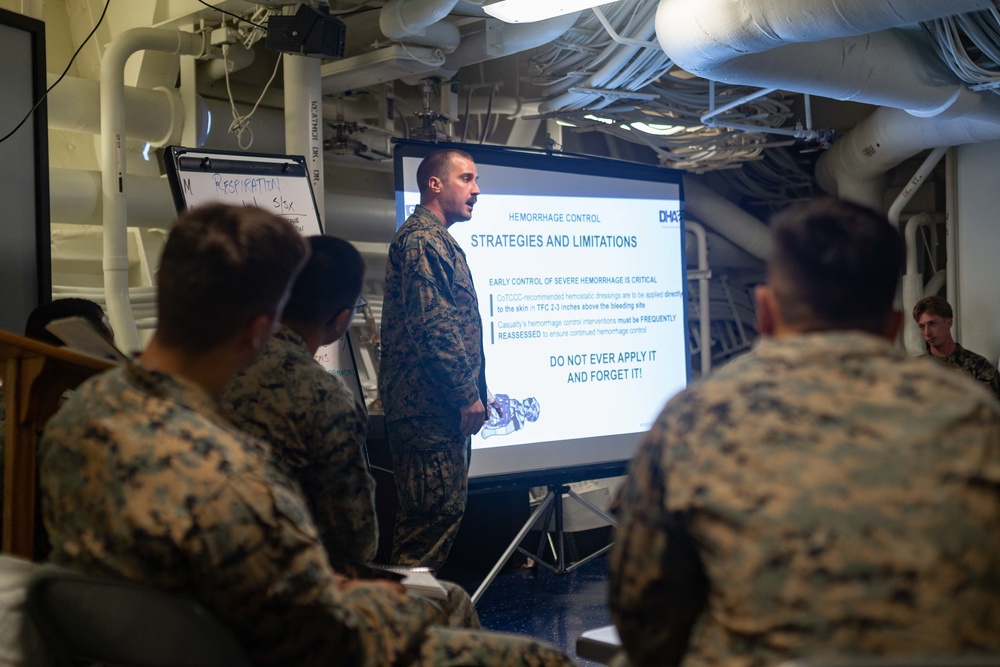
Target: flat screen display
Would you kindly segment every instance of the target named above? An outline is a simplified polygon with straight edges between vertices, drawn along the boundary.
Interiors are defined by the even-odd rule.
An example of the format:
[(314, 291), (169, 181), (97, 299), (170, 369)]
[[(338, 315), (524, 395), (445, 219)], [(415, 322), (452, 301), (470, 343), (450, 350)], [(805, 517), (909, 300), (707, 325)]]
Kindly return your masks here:
[(474, 146), (407, 142), (398, 145), (394, 154), (398, 228), (419, 202), (415, 173), (423, 156), (439, 147), (455, 147), (470, 153), (476, 162), (481, 192), (471, 220), (452, 225), (449, 230), (466, 253), (477, 290), (483, 326), (488, 388), (501, 405), (502, 416), (493, 415), (479, 434), (473, 436), (470, 482), (489, 478), (545, 476), (573, 471), (577, 479), (587, 479), (590, 470), (627, 461), (667, 400), (687, 385), (690, 375), (686, 309), (682, 184), (679, 172), (596, 158)]

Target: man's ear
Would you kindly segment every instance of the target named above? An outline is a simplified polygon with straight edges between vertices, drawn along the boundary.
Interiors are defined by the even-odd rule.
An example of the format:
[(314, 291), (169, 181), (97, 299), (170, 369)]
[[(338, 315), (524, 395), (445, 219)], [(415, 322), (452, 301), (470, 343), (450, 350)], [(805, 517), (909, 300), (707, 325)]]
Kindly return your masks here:
[(252, 351), (254, 355), (259, 354), (272, 336), (276, 327), (276, 318), (272, 315), (263, 314), (255, 317), (247, 328), (245, 338), (249, 351)]
[(904, 316), (902, 312), (894, 310), (891, 314), (884, 333), (885, 337), (894, 342), (900, 334), (902, 330), (904, 322)]
[(353, 319), (354, 313), (354, 308), (348, 308), (339, 312), (332, 321), (328, 329), (329, 335), (329, 340), (323, 344), (329, 344), (341, 339), (346, 333)]
[(762, 336), (774, 336), (776, 323), (779, 316), (776, 302), (772, 288), (766, 284), (760, 284), (755, 287), (755, 297), (757, 309), (757, 320), (758, 330)]

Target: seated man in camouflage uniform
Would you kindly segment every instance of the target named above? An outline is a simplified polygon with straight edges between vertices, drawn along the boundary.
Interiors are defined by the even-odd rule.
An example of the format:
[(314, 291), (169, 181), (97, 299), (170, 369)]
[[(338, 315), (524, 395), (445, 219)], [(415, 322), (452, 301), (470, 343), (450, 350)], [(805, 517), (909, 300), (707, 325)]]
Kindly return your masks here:
[(952, 338), (953, 309), (946, 300), (938, 296), (931, 296), (921, 300), (914, 306), (913, 316), (927, 345), (927, 356), (966, 373), (987, 387), (1000, 400), (1000, 371), (984, 357), (964, 348)]
[(612, 614), (631, 662), (638, 665), (775, 665), (794, 659), (852, 654), (923, 655), (1000, 651), (1000, 405), (972, 379), (936, 364), (908, 357), (892, 345), (903, 320), (892, 309), (904, 248), (897, 231), (874, 211), (826, 198), (787, 211), (772, 223), (774, 242), (767, 285), (757, 287), (758, 318), (764, 338), (756, 349), (672, 398), (642, 443), (613, 509), (620, 523), (610, 565)]
[(524, 638), (434, 627), (442, 613), (432, 603), (408, 596), (396, 582), (350, 582), (333, 572), (298, 484), (270, 463), (270, 446), (234, 428), (217, 401), (229, 380), (262, 351), (278, 322), (290, 284), (308, 254), (308, 245), (289, 223), (263, 210), (216, 205), (183, 213), (166, 242), (158, 275), (159, 328), (139, 360), (86, 381), (48, 424), (40, 444), (40, 481), (43, 511), (56, 563), (94, 574), (117, 575), (197, 599), (223, 621), (247, 649), (255, 665), (480, 665), (569, 664), (557, 649)]
[[(363, 258), (349, 242), (335, 237), (309, 236), (310, 257), (295, 281), (278, 330), (257, 359), (231, 382), (222, 399), (240, 428), (272, 445), (272, 461), (300, 483), (334, 570), (350, 575), (375, 556), (378, 534), (374, 504), (374, 481), (369, 473), (365, 450), (367, 422), (348, 387), (313, 359), (318, 349), (342, 339), (352, 321), (361, 295), (365, 268)], [(468, 595), (456, 584), (441, 581), (450, 596), (443, 604), (452, 625), (479, 628), (479, 621)]]
[(365, 452), (367, 422), (350, 389), (313, 359), (318, 349), (341, 339), (352, 322), (364, 278), (364, 260), (349, 242), (333, 237), (316, 236), (308, 238), (312, 253), (292, 289), (282, 317), (282, 323), (259, 357), (233, 380), (222, 397), (240, 429), (271, 444), (274, 462), (299, 481), (332, 565), (342, 573), (347, 563), (365, 563), (374, 558), (378, 536), (374, 505), (374, 483), (368, 468)]

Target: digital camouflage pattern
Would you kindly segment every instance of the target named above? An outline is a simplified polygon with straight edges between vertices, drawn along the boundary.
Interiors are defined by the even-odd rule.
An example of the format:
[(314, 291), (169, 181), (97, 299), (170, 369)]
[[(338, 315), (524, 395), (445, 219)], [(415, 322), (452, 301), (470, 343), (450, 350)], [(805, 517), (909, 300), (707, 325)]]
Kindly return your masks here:
[(395, 519), (392, 562), (401, 565), (430, 567), (435, 572), (442, 567), (458, 532), (466, 505), (469, 462), (471, 443), (469, 438), (449, 438), (436, 435), (448, 431), (448, 424), (437, 423), (433, 420), (415, 418), (387, 425), (387, 439), (390, 445), (397, 488), (408, 489), (407, 493), (399, 493), (399, 502)]
[(951, 354), (944, 357), (926, 354), (939, 362), (955, 367), (987, 386), (997, 399), (1000, 400), (1000, 370), (984, 357), (968, 350), (957, 343)]
[[(523, 638), (432, 627), (448, 620), (433, 602), (401, 593), (381, 583), (349, 581), (333, 572), (296, 482), (270, 463), (268, 445), (234, 428), (217, 401), (199, 387), (131, 363), (85, 382), (48, 424), (40, 443), (40, 480), (43, 513), (53, 545), (55, 563), (94, 574), (118, 575), (198, 600), (224, 622), (247, 649), (255, 665), (291, 665), (566, 665), (569, 661), (553, 647)], [(468, 656), (467, 662), (448, 662), (451, 655)]]
[(1000, 650), (1000, 405), (970, 379), (921, 359), (909, 359), (883, 339), (857, 332), (831, 332), (765, 340), (753, 351), (670, 400), (642, 444), (613, 509), (620, 522), (610, 564), (612, 615), (633, 664), (671, 664), (665, 657), (683, 643), (686, 617), (699, 612), (689, 579), (676, 574), (699, 569), (682, 548), (692, 541), (708, 579), (707, 605), (694, 626), (684, 667), (776, 665), (795, 658), (840, 654), (933, 654)]
[(344, 571), (344, 564), (351, 562), (365, 563), (373, 558), (377, 548), (378, 532), (374, 504), (375, 483), (369, 472), (365, 448), (367, 421), (346, 385), (316, 362), (304, 340), (289, 327), (282, 325), (257, 359), (231, 382), (223, 396), (223, 403), (240, 429), (269, 443), (272, 450), (272, 461), (299, 482), (331, 562), (338, 571)]
[(393, 563), (425, 565), (436, 569), (445, 561), (465, 510), (470, 439), (459, 434), (459, 409), (480, 400), (487, 405), (481, 319), (476, 292), (465, 254), (440, 220), (424, 207), (419, 205), (399, 230), (389, 248), (381, 328), (381, 354), (379, 386), (387, 423), (387, 439), (392, 450), (397, 490), (401, 499), (393, 547)]
[(426, 207), (417, 206), (415, 211), (397, 232), (389, 248), (381, 327), (381, 353), (379, 387), (387, 421), (396, 421), (413, 417), (433, 417), (453, 421), (457, 437), (459, 409), (480, 400), (487, 404), (481, 321), (476, 292), (464, 252), (441, 222)]

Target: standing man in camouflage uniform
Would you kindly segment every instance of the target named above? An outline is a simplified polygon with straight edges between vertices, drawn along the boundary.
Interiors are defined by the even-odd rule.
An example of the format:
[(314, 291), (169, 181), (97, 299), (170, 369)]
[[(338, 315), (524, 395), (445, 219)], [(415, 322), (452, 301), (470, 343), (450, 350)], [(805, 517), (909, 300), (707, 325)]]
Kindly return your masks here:
[(271, 463), (269, 445), (234, 428), (217, 400), (230, 380), (262, 351), (280, 318), (290, 283), (308, 254), (306, 242), (289, 223), (263, 210), (215, 205), (182, 214), (166, 242), (157, 279), (159, 327), (141, 359), (86, 381), (48, 423), (39, 447), (42, 508), (56, 563), (94, 574), (120, 576), (194, 598), (219, 617), (245, 647), (254, 665), (566, 665), (568, 661), (557, 649), (525, 638), (436, 627), (442, 612), (430, 602), (407, 595), (396, 582), (351, 582), (333, 572), (298, 484)]
[(438, 570), (447, 558), (465, 511), (472, 434), (478, 433), (488, 416), (482, 329), (476, 292), (465, 255), (448, 230), (453, 223), (470, 220), (479, 193), (477, 168), (469, 154), (449, 148), (428, 154), (416, 170), (421, 203), (397, 232), (389, 250), (381, 331), (382, 348), (379, 387), (385, 410), (387, 437), (390, 445), (399, 500), (391, 562), (402, 565), (422, 565)]
[(620, 522), (610, 564), (612, 614), (631, 662), (637, 665), (776, 665), (788, 660), (841, 654), (925, 655), (1000, 651), (1000, 405), (978, 383), (945, 368), (906, 356), (892, 345), (903, 321), (892, 305), (903, 257), (903, 241), (887, 220), (864, 207), (824, 198), (787, 211), (773, 221), (774, 247), (767, 284), (757, 288), (758, 318), (764, 338), (755, 350), (671, 399), (642, 443), (613, 509)]
[(938, 296), (930, 296), (919, 301), (913, 308), (913, 318), (919, 327), (927, 346), (927, 355), (940, 362), (963, 371), (988, 387), (1000, 401), (1000, 371), (984, 357), (964, 348), (953, 339), (951, 331), (954, 316), (952, 307), (946, 300)]
[(333, 567), (343, 574), (348, 563), (366, 563), (375, 556), (378, 535), (374, 504), (375, 485), (368, 468), (365, 446), (368, 422), (348, 387), (313, 359), (318, 349), (342, 339), (351, 323), (361, 294), (365, 267), (361, 255), (349, 242), (335, 237), (309, 236), (311, 256), (294, 283), (280, 326), (260, 357), (232, 380), (222, 399), (241, 429), (271, 444), (274, 463), (299, 482)]

